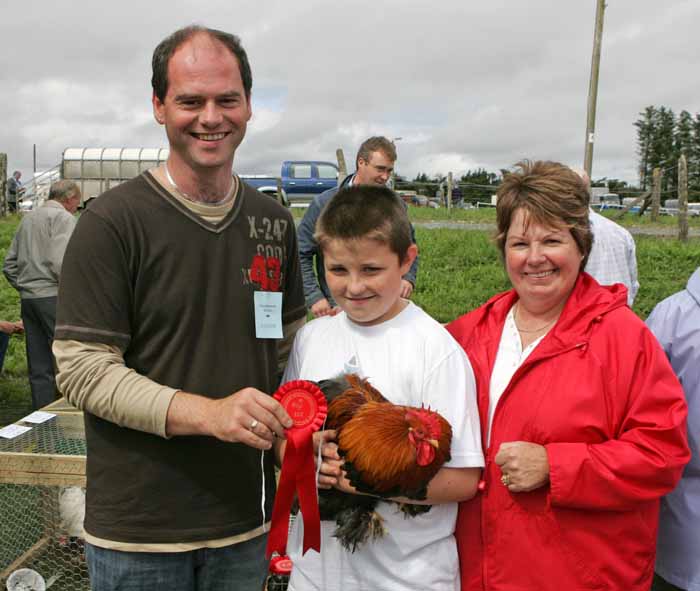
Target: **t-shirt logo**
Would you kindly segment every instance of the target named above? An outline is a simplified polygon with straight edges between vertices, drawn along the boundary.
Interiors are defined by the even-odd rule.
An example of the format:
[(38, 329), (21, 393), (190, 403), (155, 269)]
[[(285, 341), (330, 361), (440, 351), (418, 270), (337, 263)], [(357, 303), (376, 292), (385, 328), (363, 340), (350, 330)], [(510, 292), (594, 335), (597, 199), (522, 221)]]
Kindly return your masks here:
[(280, 291), (281, 264), (279, 258), (275, 257), (266, 257), (260, 254), (255, 254), (252, 260), (249, 275), (251, 282), (257, 285), (264, 291), (271, 291), (275, 292)]

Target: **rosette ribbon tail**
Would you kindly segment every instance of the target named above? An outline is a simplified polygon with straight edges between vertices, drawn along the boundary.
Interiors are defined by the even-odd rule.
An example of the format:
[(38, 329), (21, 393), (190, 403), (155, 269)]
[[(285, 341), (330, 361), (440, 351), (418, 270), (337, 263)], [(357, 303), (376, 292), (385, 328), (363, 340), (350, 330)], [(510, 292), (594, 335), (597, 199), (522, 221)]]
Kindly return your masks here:
[(326, 415), (327, 408), (324, 396), (314, 383), (302, 381), (295, 381), (283, 385), (274, 395), (287, 410), (294, 422), (294, 426), (286, 431), (287, 442), (277, 492), (273, 509), (271, 529), (269, 534), (266, 554), (268, 558), (275, 552), (281, 555), (286, 554), (291, 509), (296, 491), (303, 518), (304, 531), (302, 555), (310, 548), (320, 552), (320, 517), (318, 503), (313, 445), (313, 433), (322, 426)]
[(304, 525), (303, 554), (310, 548), (320, 552), (320, 519), (317, 495), (315, 470), (312, 439), (313, 431), (305, 429), (288, 431), (287, 444), (278, 488), (272, 515), (272, 524), (268, 540), (267, 553), (268, 558), (273, 552), (285, 555), (289, 526), (289, 519), (295, 491), (298, 496)]

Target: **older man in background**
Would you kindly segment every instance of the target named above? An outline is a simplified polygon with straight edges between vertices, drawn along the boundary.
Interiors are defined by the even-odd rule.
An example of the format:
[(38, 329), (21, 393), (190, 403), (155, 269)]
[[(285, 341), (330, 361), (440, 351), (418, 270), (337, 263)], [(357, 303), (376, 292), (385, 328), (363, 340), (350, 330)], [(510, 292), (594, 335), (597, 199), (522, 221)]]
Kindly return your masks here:
[(61, 180), (51, 184), (48, 199), (42, 206), (26, 215), (20, 224), (5, 258), (3, 272), (10, 284), (19, 292), (21, 300), (21, 314), (26, 336), (26, 349), (33, 408), (37, 409), (51, 403), (56, 396), (54, 360), (51, 349), (54, 333), (59, 278), (65, 250), (76, 223), (74, 215), (80, 203), (81, 191), (73, 181)]
[(18, 201), (24, 191), (24, 189), (20, 180), (22, 176), (20, 170), (15, 170), (12, 176), (8, 179), (7, 186), (7, 199), (8, 211), (11, 213), (16, 213), (18, 206)]

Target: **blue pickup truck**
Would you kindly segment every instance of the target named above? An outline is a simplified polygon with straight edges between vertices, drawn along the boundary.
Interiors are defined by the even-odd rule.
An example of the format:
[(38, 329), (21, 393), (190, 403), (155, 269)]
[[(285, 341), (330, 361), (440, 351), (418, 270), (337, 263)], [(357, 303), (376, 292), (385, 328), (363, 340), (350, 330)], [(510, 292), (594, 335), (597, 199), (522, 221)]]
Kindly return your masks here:
[(240, 175), (241, 179), (258, 190), (277, 198), (277, 179), (281, 178), (282, 192), (282, 197), (285, 205), (293, 207), (302, 207), (307, 206), (315, 196), (337, 185), (339, 170), (334, 163), (322, 161), (293, 161), (283, 161), (280, 177), (274, 177), (258, 175)]

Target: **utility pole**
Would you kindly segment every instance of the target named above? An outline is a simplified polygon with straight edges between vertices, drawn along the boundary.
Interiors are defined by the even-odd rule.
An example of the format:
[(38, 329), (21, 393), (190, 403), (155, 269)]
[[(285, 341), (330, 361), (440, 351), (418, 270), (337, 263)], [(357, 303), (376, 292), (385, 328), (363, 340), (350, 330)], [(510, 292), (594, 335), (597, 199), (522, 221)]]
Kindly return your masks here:
[(652, 206), (651, 213), (651, 219), (654, 223), (658, 221), (660, 205), (661, 177), (662, 173), (660, 168), (656, 167), (653, 170)]
[(685, 154), (681, 154), (678, 165), (678, 207), (679, 211), (678, 220), (679, 233), (678, 237), (681, 242), (688, 242), (688, 187), (687, 160)]
[(447, 190), (446, 203), (449, 214), (451, 212), (452, 204), (453, 180), (453, 176), (452, 172), (448, 172), (447, 183)]
[(596, 107), (602, 37), (605, 6), (605, 0), (597, 0), (596, 19), (589, 89), (587, 118), (586, 141), (585, 145), (584, 168), (589, 177), (592, 178), (592, 170), (593, 150), (595, 131)]
[(8, 210), (7, 203), (6, 183), (7, 183), (7, 153), (0, 153), (0, 215), (5, 216)]
[(336, 156), (338, 164), (339, 172), (337, 183), (339, 187), (347, 176), (347, 167), (342, 148), (338, 148), (336, 151)]

